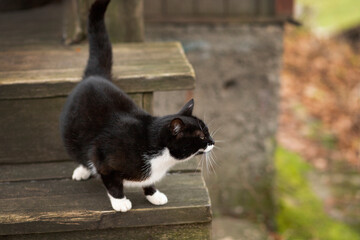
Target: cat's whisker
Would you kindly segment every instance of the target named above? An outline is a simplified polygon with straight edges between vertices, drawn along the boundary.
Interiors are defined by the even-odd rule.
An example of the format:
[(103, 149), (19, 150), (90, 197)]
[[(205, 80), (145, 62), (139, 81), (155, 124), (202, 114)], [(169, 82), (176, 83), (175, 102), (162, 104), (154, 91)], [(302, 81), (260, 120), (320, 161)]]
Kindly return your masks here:
[(209, 164), (213, 172), (216, 174), (213, 164), (212, 156), (209, 152)]
[(221, 147), (214, 145), (214, 148), (218, 150), (223, 151), (223, 149)]
[(205, 171), (204, 162), (205, 156), (203, 155), (201, 159), (202, 160), (201, 163), (201, 171), (203, 175)]
[[(215, 118), (213, 119), (208, 123), (207, 124), (208, 128), (211, 128), (212, 125), (210, 125), (214, 122)], [(205, 121), (204, 121), (205, 123), (207, 122)]]
[(204, 168), (204, 163), (206, 160), (205, 161), (205, 156), (203, 155), (202, 154), (200, 163), (201, 165), (201, 169), (203, 173), (205, 169)]
[(216, 137), (215, 136), (223, 127), (224, 126), (220, 126), (220, 127), (213, 131), (211, 134), (212, 137)]
[(218, 167), (219, 166), (214, 157), (214, 154), (211, 150), (210, 152), (204, 153), (205, 158), (205, 162), (206, 170), (208, 174), (211, 174), (211, 172), (214, 172), (216, 176), (215, 166), (216, 167)]
[(203, 160), (204, 156), (201, 156), (200, 160), (199, 161), (196, 169), (198, 170), (201, 168), (199, 167), (203, 165), (201, 164)]
[(207, 173), (210, 174), (209, 163), (208, 156), (209, 155), (205, 154), (206, 158), (206, 161)]
[(219, 165), (217, 161), (216, 160), (216, 156), (215, 152), (212, 151), (210, 152), (213, 157), (214, 158), (212, 158), (215, 165), (219, 167)]
[(212, 154), (212, 152), (210, 152), (210, 160), (214, 174), (217, 176), (216, 172), (215, 168), (216, 170), (216, 166), (217, 168), (218, 166)]
[(202, 168), (202, 172), (205, 172), (205, 167), (204, 166), (206, 159), (204, 155), (203, 154)]
[(208, 157), (205, 153), (205, 158), (206, 162), (205, 160), (206, 169), (207, 171), (205, 172), (209, 173), (208, 161)]

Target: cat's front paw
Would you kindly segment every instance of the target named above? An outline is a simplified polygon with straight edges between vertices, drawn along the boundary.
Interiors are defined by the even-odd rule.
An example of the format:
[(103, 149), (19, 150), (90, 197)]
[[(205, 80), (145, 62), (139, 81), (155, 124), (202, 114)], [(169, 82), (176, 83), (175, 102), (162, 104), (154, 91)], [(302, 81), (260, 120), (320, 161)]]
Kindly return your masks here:
[(163, 205), (167, 203), (168, 201), (167, 196), (163, 193), (161, 193), (161, 192), (157, 190), (153, 195), (146, 195), (147, 200), (151, 203), (155, 205)]
[(125, 212), (129, 211), (132, 207), (132, 204), (130, 200), (125, 197), (120, 199), (115, 198), (108, 194), (112, 206), (115, 211)]
[(91, 177), (91, 171), (87, 168), (82, 165), (79, 165), (74, 171), (72, 177), (72, 179), (77, 181), (86, 180)]

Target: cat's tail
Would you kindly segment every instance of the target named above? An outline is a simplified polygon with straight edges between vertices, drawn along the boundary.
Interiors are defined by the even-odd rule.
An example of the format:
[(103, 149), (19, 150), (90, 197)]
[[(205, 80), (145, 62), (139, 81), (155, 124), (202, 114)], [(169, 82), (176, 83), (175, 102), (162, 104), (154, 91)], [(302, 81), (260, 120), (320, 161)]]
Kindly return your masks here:
[(84, 78), (95, 75), (104, 77), (107, 79), (111, 80), (112, 56), (112, 50), (111, 43), (108, 36), (104, 20), (104, 16), (108, 5), (111, 0), (96, 0), (92, 5), (90, 9), (88, 20), (88, 28), (89, 50), (89, 57), (86, 68), (84, 74)]

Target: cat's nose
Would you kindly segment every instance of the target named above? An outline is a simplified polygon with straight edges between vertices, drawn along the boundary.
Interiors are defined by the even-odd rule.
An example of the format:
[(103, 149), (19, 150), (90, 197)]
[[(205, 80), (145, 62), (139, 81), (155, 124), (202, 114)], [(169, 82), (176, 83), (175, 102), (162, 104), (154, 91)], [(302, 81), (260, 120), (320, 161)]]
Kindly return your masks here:
[(214, 145), (215, 143), (215, 141), (210, 137), (208, 144), (209, 145)]

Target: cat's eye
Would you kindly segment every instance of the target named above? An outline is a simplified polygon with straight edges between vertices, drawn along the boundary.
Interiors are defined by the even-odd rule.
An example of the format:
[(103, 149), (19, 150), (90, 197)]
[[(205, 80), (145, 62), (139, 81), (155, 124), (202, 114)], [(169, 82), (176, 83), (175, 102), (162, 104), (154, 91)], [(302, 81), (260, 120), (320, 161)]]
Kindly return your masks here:
[(203, 140), (205, 139), (205, 136), (200, 136), (200, 139)]

